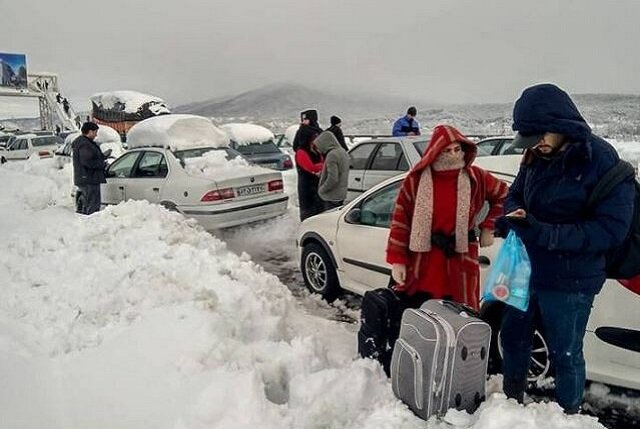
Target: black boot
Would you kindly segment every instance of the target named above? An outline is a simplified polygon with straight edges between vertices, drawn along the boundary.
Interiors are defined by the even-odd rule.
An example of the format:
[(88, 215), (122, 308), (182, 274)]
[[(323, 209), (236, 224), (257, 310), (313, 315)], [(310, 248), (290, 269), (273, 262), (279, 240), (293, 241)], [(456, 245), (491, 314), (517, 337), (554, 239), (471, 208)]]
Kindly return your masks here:
[(503, 390), (508, 398), (516, 399), (518, 403), (523, 403), (524, 399), (524, 395), (527, 383), (526, 377), (521, 379), (509, 378), (505, 377), (503, 383)]

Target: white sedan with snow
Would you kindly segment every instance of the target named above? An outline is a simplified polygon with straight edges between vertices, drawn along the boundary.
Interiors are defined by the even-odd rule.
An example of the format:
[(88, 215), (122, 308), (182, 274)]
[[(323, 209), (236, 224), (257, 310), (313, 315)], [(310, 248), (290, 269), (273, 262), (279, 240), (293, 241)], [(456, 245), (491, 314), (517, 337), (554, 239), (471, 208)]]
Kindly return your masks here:
[(144, 200), (159, 204), (195, 219), (207, 229), (224, 228), (271, 218), (286, 213), (288, 198), (283, 191), (283, 182), (281, 173), (251, 165), (229, 146), (228, 138), (206, 118), (190, 115), (165, 115), (145, 120), (134, 126), (129, 132), (127, 138), (129, 150), (107, 168), (107, 183), (101, 186), (103, 205), (116, 204), (129, 199)]

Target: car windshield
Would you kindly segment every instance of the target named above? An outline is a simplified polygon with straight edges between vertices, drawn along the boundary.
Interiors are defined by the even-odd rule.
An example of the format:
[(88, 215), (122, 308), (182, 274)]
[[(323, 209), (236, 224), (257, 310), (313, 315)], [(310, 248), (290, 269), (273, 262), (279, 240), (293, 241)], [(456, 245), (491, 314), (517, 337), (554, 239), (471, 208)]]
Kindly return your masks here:
[(269, 140), (264, 142), (244, 144), (236, 146), (236, 150), (244, 155), (251, 155), (262, 154), (277, 153), (280, 151), (272, 140)]
[(194, 158), (200, 157), (206, 153), (212, 151), (224, 151), (226, 154), (226, 159), (229, 160), (239, 157), (243, 158), (243, 156), (238, 152), (230, 148), (195, 148), (197, 149), (192, 149), (177, 151), (174, 154), (179, 160), (183, 168), (185, 164), (185, 159)]
[(426, 141), (421, 141), (413, 143), (415, 148), (421, 157), (422, 156), (423, 156), (425, 150), (428, 142)]

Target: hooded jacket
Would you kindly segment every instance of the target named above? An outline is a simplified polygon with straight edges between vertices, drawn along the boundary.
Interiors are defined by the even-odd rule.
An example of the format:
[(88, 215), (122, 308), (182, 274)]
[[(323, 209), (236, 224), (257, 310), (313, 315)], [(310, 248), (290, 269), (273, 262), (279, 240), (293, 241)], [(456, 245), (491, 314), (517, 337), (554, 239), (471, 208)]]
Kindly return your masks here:
[(520, 132), (541, 134), (547, 132), (563, 134), (570, 140), (560, 152), (549, 158), (538, 156), (532, 149), (526, 152), (519, 172), (510, 189), (505, 205), (505, 214), (522, 207), (528, 214), (528, 223), (510, 225), (523, 240), (530, 258), (532, 266), (530, 286), (534, 289), (550, 289), (570, 292), (599, 293), (606, 278), (604, 252), (621, 244), (629, 231), (633, 210), (634, 186), (631, 180), (618, 186), (592, 210), (586, 210), (587, 199), (601, 177), (618, 163), (619, 156), (613, 147), (601, 138), (595, 136), (571, 99), (563, 90), (552, 84), (541, 84), (526, 89), (514, 105), (513, 118), (513, 129)]
[(318, 193), (321, 199), (325, 201), (336, 202), (341, 202), (345, 200), (347, 195), (349, 168), (349, 157), (346, 151), (340, 145), (332, 132), (326, 131), (319, 135), (315, 142), (317, 148), (324, 158), (324, 164), (319, 183), (318, 189)]
[[(431, 141), (419, 163), (410, 171), (404, 180), (398, 195), (392, 219), (387, 247), (387, 262), (391, 264), (397, 263), (407, 265), (407, 293), (424, 292), (431, 294), (435, 299), (447, 296), (476, 308), (479, 306), (479, 279), (478, 244), (476, 240), (469, 242), (467, 253), (457, 253), (451, 257), (446, 257), (444, 252), (436, 246), (425, 252), (410, 250), (410, 243), (414, 221), (414, 214), (417, 210), (418, 187), (422, 173), (434, 163), (445, 147), (454, 142), (459, 142), (465, 149), (465, 169), (470, 180), (469, 223), (466, 230), (471, 230), (478, 226), (483, 229), (493, 229), (495, 220), (503, 212), (503, 202), (507, 192), (507, 185), (482, 169), (472, 164), (476, 157), (477, 149), (475, 145), (456, 129), (450, 126), (440, 125), (434, 129)], [(433, 206), (434, 212), (433, 221), (434, 229), (438, 223), (450, 229), (444, 233), (452, 233), (455, 221), (455, 210), (449, 210), (452, 202), (455, 206), (456, 196), (444, 194), (442, 192), (455, 192), (455, 186), (448, 186), (446, 177), (440, 182), (434, 174), (434, 196), (438, 196), (439, 187), (445, 186), (439, 197), (434, 199)], [(489, 212), (483, 220), (477, 218), (485, 203), (489, 202)]]

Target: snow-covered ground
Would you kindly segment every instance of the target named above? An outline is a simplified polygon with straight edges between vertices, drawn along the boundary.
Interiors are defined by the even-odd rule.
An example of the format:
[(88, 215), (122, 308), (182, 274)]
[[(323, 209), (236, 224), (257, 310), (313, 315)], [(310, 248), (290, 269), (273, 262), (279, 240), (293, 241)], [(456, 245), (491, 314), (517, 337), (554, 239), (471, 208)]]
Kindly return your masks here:
[[(297, 221), (296, 211), (263, 227), (250, 226), (222, 236), (239, 247), (234, 254), (224, 241), (205, 232), (192, 221), (145, 202), (127, 202), (87, 217), (74, 214), (68, 193), (69, 169), (56, 170), (52, 160), (34, 160), (0, 166), (0, 400), (0, 427), (13, 428), (297, 428), (545, 428), (603, 428), (593, 417), (564, 415), (556, 404), (517, 405), (500, 394), (499, 379), (490, 383), (492, 395), (473, 416), (451, 410), (445, 418), (422, 422), (393, 396), (390, 384), (377, 364), (356, 357), (356, 325), (330, 320), (310, 308), (325, 309), (329, 306), (310, 296), (295, 297), (279, 279), (255, 263), (241, 248), (246, 241), (247, 251), (270, 247), (291, 256)], [(295, 190), (295, 171), (283, 174), (288, 192)]]

